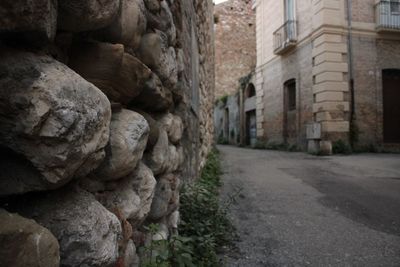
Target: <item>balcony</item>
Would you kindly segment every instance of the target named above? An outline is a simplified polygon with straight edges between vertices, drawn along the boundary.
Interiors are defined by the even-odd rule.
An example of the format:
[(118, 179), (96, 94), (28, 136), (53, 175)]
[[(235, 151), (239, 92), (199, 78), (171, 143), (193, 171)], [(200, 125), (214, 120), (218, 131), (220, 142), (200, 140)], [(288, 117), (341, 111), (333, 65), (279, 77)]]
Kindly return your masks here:
[(294, 20), (288, 20), (277, 30), (273, 33), (274, 38), (273, 39), (273, 45), (274, 53), (278, 55), (281, 55), (285, 53), (297, 45), (297, 22)]
[(400, 32), (400, 2), (391, 1), (385, 0), (387, 1), (379, 1), (376, 5), (375, 7), (376, 11), (376, 28), (378, 32)]

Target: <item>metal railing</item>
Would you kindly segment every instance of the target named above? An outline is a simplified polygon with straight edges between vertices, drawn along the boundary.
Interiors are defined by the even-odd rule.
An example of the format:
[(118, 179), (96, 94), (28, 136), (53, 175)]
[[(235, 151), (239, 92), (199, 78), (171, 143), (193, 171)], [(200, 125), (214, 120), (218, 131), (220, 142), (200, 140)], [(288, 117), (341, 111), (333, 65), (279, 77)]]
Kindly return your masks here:
[(288, 20), (279, 28), (273, 34), (273, 45), (274, 53), (276, 54), (280, 54), (297, 44), (297, 22), (294, 20)]
[(387, 0), (385, 1), (380, 1), (380, 2), (376, 4), (375, 8), (376, 12), (376, 19), (377, 29), (380, 30), (392, 30), (399, 31), (400, 29), (400, 2), (396, 1), (391, 1)]

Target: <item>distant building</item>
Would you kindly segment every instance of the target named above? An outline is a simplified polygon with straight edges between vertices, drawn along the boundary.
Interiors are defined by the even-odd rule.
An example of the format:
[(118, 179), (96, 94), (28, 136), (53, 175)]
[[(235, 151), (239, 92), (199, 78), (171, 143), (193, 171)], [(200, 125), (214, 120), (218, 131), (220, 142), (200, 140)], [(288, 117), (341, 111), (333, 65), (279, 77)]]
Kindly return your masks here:
[(257, 45), (257, 62), (255, 82), (257, 101), (257, 135), (259, 140), (263, 140), (267, 143), (286, 143), (316, 152), (320, 149), (330, 152), (332, 146), (340, 140), (359, 149), (382, 147), (387, 149), (398, 148), (400, 142), (400, 1), (354, 0), (313, 0), (309, 1), (295, 0), (257, 0), (252, 2), (256, 13)]
[[(254, 143), (256, 139), (255, 94), (254, 89), (253, 102), (246, 97), (247, 89), (249, 81), (240, 83), (240, 78), (251, 77), (250, 74), (255, 69), (256, 63), (256, 45), (255, 14), (250, 0), (230, 0), (215, 6), (214, 12), (216, 67), (216, 87), (215, 91), (217, 101), (214, 114), (215, 133), (215, 137), (219, 142), (235, 144)], [(251, 132), (253, 137), (250, 139), (250, 128), (252, 128)], [(245, 100), (247, 104), (246, 111), (244, 106)]]

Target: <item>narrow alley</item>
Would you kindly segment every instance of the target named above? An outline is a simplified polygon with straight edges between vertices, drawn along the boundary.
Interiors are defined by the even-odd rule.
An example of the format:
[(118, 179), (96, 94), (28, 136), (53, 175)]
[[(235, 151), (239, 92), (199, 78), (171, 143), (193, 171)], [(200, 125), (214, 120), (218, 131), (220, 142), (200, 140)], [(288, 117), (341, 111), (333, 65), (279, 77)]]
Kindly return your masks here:
[(346, 156), (316, 157), (302, 153), (292, 153), (262, 150), (252, 150), (227, 146), (220, 146), (224, 174), (223, 181), (222, 198), (226, 200), (235, 192), (241, 190), (231, 211), (233, 221), (238, 230), (239, 238), (237, 249), (229, 253), (226, 260), (227, 266), (253, 267), (260, 266), (400, 266), (400, 180), (400, 155), (384, 154), (365, 154)]

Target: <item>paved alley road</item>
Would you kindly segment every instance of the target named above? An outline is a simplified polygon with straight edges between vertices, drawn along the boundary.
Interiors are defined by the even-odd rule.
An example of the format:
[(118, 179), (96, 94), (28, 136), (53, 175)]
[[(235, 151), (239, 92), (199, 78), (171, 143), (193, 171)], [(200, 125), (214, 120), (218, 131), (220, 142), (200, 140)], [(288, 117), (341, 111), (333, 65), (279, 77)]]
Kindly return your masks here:
[(232, 208), (231, 215), (241, 237), (237, 244), (239, 251), (228, 253), (227, 266), (249, 267), (270, 266), (400, 266), (400, 155), (382, 154), (367, 154), (348, 156), (316, 157), (301, 153), (292, 153), (219, 146), (224, 168), (222, 196), (223, 200), (238, 190), (242, 190)]

